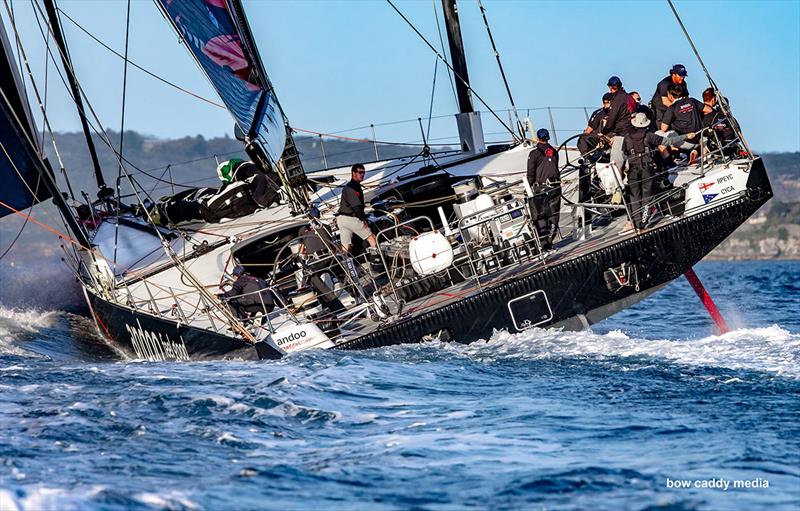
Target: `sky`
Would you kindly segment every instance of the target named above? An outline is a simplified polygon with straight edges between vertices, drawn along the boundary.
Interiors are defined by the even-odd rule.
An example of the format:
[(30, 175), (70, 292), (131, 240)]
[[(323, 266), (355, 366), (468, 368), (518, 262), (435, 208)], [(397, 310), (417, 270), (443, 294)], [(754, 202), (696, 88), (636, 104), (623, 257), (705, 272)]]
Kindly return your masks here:
[[(415, 141), (421, 138), (417, 117), (427, 118), (433, 93), (433, 116), (429, 139), (443, 142), (456, 131), (452, 114), (458, 109), (449, 78), (431, 50), (384, 1), (315, 1), (243, 0), (265, 67), (292, 127), (356, 137), (371, 137), (370, 123), (380, 141)], [(546, 107), (598, 107), (609, 76), (619, 75), (628, 91), (639, 90), (646, 101), (674, 63), (686, 65), (691, 94), (698, 98), (707, 84), (703, 71), (665, 1), (483, 1), (517, 108), (537, 126), (551, 127)], [(800, 151), (800, 1), (674, 1), (712, 77), (728, 98), (751, 146), (757, 151)], [(232, 133), (233, 122), (226, 111), (168, 87), (134, 68), (128, 68), (126, 127), (163, 139), (200, 134), (209, 137)], [(129, 59), (186, 89), (216, 101), (216, 95), (151, 0), (132, 0)], [(62, 20), (79, 80), (106, 128), (120, 129), (123, 62), (89, 38), (67, 19)], [(509, 103), (476, 1), (460, 0), (459, 10), (472, 87), (507, 123)], [(60, 0), (59, 7), (119, 53), (125, 48), (125, 0)], [(29, 1), (13, 0), (15, 18), (37, 82), (44, 83), (44, 47)], [(52, 66), (48, 70), (48, 116), (55, 131), (79, 130), (78, 116)], [(439, 43), (434, 6), (440, 9), (440, 0), (396, 1), (399, 8), (438, 49)], [(586, 125), (583, 109), (553, 109), (553, 122), (561, 137)], [(489, 140), (508, 139), (490, 113), (483, 113), (484, 129)], [(487, 109), (476, 100), (476, 109)]]

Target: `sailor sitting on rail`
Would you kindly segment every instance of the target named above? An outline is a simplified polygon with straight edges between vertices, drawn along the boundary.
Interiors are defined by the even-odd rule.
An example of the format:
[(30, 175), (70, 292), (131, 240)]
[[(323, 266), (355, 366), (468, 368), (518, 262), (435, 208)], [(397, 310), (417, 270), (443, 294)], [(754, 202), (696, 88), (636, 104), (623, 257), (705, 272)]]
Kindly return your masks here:
[[(274, 299), (267, 283), (262, 279), (247, 273), (241, 265), (236, 265), (232, 271), (234, 279), (229, 290), (223, 293), (218, 294), (219, 298), (225, 301), (233, 313), (240, 319), (247, 320), (258, 314), (267, 314), (274, 309)], [(264, 319), (262, 316), (262, 324)]]
[(210, 223), (215, 223), (225, 218), (236, 218), (248, 215), (260, 209), (269, 207), (278, 200), (279, 181), (274, 171), (265, 172), (252, 162), (239, 159), (232, 159), (218, 164), (217, 173), (223, 185), (217, 190), (208, 188), (190, 190), (162, 199), (150, 213), (153, 222), (159, 225), (178, 224), (182, 222), (201, 220)]
[(690, 164), (693, 164), (698, 154), (697, 152), (699, 139), (698, 134), (703, 130), (702, 117), (712, 111), (711, 107), (699, 101), (684, 94), (683, 85), (673, 84), (668, 87), (668, 98), (670, 105), (666, 110), (660, 124), (660, 130), (656, 134), (669, 136), (675, 134), (682, 135), (690, 134), (693, 135), (679, 146), (680, 150), (690, 151)]

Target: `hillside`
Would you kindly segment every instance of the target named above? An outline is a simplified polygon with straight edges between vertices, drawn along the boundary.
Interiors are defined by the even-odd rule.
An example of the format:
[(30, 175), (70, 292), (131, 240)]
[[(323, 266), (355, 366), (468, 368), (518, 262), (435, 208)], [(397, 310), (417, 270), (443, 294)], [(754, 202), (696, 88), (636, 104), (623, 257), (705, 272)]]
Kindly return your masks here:
[[(777, 196), (708, 257), (717, 259), (800, 258), (800, 153), (763, 154)], [(171, 140), (154, 139), (129, 130), (124, 137), (124, 153), (133, 171), (133, 177), (155, 198), (171, 192), (170, 186), (159, 179), (196, 184), (216, 184), (215, 170), (217, 161), (243, 155), (240, 142), (228, 137), (206, 139), (201, 135)], [(21, 231), (19, 240), (3, 260), (2, 268), (31, 264), (30, 254), (36, 254), (38, 260), (60, 258), (60, 250), (53, 234), (29, 223), (23, 227), (24, 221), (15, 215), (0, 219), (0, 255)], [(91, 196), (95, 195), (96, 187), (88, 153), (82, 133), (59, 133), (56, 138), (60, 156), (69, 173), (72, 187), (78, 195), (83, 190)], [(371, 143), (327, 140), (324, 149), (328, 164), (334, 166), (375, 159), (375, 149)], [(313, 171), (323, 167), (322, 148), (317, 138), (297, 137), (297, 145), (307, 171)], [(101, 140), (96, 139), (101, 165), (104, 169), (107, 183), (113, 187), (118, 166), (116, 157)], [(416, 154), (420, 148), (413, 146), (395, 146), (379, 145), (380, 158), (396, 157)], [(33, 217), (52, 225), (59, 225), (54, 208), (49, 204), (33, 208)], [(48, 145), (51, 161), (57, 162), (52, 145)], [(119, 134), (110, 132), (115, 142)], [(123, 191), (128, 189), (123, 179)]]

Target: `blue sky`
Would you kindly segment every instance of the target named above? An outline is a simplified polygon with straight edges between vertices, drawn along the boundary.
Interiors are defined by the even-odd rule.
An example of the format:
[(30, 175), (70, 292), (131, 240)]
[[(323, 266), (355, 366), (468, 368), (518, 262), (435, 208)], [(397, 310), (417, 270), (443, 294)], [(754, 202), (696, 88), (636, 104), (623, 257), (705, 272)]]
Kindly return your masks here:
[[(435, 56), (388, 5), (381, 1), (244, 1), (264, 62), (285, 111), (293, 126), (325, 132), (428, 116)], [(666, 2), (483, 1), (517, 106), (523, 109), (551, 106), (597, 106), (609, 75), (619, 75), (628, 90), (639, 90), (646, 99), (673, 63), (686, 64), (691, 92), (697, 97), (708, 84)], [(679, 1), (675, 3), (714, 79), (728, 97), (752, 147), (759, 151), (800, 150), (800, 1)], [(163, 138), (200, 134), (214, 136), (232, 132), (232, 121), (226, 112), (171, 89), (134, 69), (129, 69), (127, 127)], [(130, 59), (205, 97), (217, 98), (151, 0), (135, 0), (132, 7)], [(122, 63), (64, 19), (64, 25), (78, 75), (105, 126), (119, 129)], [(461, 0), (459, 7), (472, 85), (492, 107), (501, 111), (509, 106), (476, 1)], [(119, 52), (124, 48), (125, 2), (120, 0), (60, 0), (60, 7)], [(15, 0), (15, 13), (34, 71), (40, 81), (44, 74), (44, 52), (29, 2)], [(51, 68), (48, 101), (50, 120), (56, 130), (75, 130), (80, 126), (64, 89)], [(434, 7), (440, 0), (397, 3), (401, 10), (438, 46)], [(457, 109), (449, 80), (439, 64), (433, 115), (448, 115)], [(375, 128), (380, 140), (410, 141), (419, 138), (419, 126), (413, 122)], [(585, 123), (583, 111), (556, 110), (554, 114), (557, 129), (577, 130)], [(451, 116), (433, 122), (431, 138), (445, 137), (455, 130)], [(484, 113), (484, 123), (490, 139), (502, 139), (498, 126)], [(533, 124), (550, 126), (545, 111), (532, 110)], [(344, 133), (351, 136), (369, 136), (368, 128)]]

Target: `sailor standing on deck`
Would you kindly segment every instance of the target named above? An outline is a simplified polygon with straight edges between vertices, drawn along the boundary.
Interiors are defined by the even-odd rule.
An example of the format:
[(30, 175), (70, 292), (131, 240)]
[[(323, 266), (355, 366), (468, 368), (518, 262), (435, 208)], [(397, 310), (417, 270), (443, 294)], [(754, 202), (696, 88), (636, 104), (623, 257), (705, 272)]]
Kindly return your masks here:
[(630, 119), (635, 110), (635, 102), (625, 90), (619, 77), (613, 76), (606, 82), (612, 95), (611, 105), (606, 124), (601, 131), (612, 139), (610, 158), (612, 162), (616, 164), (618, 169), (622, 169), (625, 160), (625, 156), (622, 147), (624, 138), (631, 128), (631, 124)]
[(695, 134), (691, 133), (680, 136), (673, 134), (654, 133), (649, 129), (651, 121), (644, 112), (638, 112), (631, 118), (632, 128), (625, 137), (623, 148), (627, 156), (628, 170), (627, 178), (628, 182), (630, 215), (633, 225), (629, 222), (624, 226), (623, 231), (629, 230), (633, 227), (640, 229), (646, 227), (651, 218), (651, 202), (653, 195), (653, 172), (655, 164), (654, 153), (658, 150), (665, 158), (669, 156), (667, 147), (674, 144), (678, 144)]
[(560, 211), (561, 187), (558, 163), (558, 151), (549, 144), (550, 135), (547, 129), (542, 128), (537, 131), (538, 144), (529, 154), (527, 164), (527, 179), (534, 193), (532, 201), (532, 218), (542, 239), (542, 248), (546, 250), (551, 249), (553, 240), (557, 231)]
[(367, 220), (363, 190), (361, 184), (365, 176), (365, 168), (363, 164), (354, 164), (351, 169), (351, 180), (344, 186), (341, 197), (339, 212), (337, 219), (337, 224), (340, 231), (340, 236), (343, 249), (349, 253), (351, 249), (353, 234), (368, 242), (371, 247), (376, 247), (376, 240), (369, 227)]

